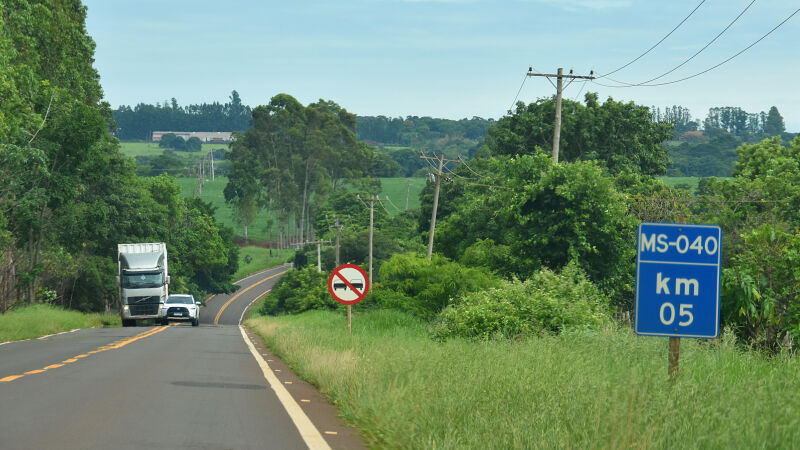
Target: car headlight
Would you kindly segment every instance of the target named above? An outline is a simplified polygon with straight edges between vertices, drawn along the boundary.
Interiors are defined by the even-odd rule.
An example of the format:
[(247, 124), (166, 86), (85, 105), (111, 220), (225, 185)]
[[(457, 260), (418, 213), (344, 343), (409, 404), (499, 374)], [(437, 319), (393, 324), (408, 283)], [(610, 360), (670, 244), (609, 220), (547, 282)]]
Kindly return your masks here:
[(162, 306), (161, 309), (163, 310), (167, 310), (168, 308), (168, 306)]
[(127, 311), (125, 312), (129, 311), (129, 307), (128, 305), (124, 305), (123, 307), (123, 311)]

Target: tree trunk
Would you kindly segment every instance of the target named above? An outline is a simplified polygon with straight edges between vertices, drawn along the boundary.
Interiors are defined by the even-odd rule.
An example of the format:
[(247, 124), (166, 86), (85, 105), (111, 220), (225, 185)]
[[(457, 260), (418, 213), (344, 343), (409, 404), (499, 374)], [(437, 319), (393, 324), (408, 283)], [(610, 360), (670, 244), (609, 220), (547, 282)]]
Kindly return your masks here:
[(307, 158), (306, 165), (304, 181), (304, 186), (302, 204), (300, 223), (299, 229), (300, 227), (299, 239), (302, 244), (303, 241), (303, 231), (305, 223), (305, 217), (306, 209), (309, 187), (309, 183), (311, 163), (311, 158)]

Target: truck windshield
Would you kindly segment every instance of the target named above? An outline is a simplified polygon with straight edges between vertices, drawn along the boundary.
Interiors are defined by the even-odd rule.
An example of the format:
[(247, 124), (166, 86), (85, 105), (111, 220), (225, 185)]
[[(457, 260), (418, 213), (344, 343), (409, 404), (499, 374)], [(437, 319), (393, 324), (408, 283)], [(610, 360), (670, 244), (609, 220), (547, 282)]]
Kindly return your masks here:
[(163, 286), (164, 284), (163, 276), (161, 272), (151, 272), (147, 273), (124, 273), (122, 279), (122, 288), (151, 288)]

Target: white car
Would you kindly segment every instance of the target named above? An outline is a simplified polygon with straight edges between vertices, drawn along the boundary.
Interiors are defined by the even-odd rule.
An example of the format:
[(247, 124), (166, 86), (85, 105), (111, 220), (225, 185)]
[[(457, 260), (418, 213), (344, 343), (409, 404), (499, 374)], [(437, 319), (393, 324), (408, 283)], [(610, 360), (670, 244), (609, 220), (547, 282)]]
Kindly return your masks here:
[(200, 302), (196, 302), (193, 296), (189, 294), (173, 294), (168, 296), (166, 303), (161, 306), (158, 320), (162, 325), (166, 325), (170, 320), (191, 321), (192, 326), (199, 326), (199, 310)]

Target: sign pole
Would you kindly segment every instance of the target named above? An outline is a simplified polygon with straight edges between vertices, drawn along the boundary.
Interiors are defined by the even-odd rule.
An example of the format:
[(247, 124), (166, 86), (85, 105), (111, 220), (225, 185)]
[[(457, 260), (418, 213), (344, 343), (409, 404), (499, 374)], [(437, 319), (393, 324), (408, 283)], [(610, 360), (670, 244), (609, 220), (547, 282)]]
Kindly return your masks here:
[(680, 342), (680, 337), (669, 337), (669, 362), (668, 371), (670, 379), (674, 381), (677, 377), (679, 372)]
[(348, 333), (351, 333), (351, 305), (347, 305), (347, 325)]

